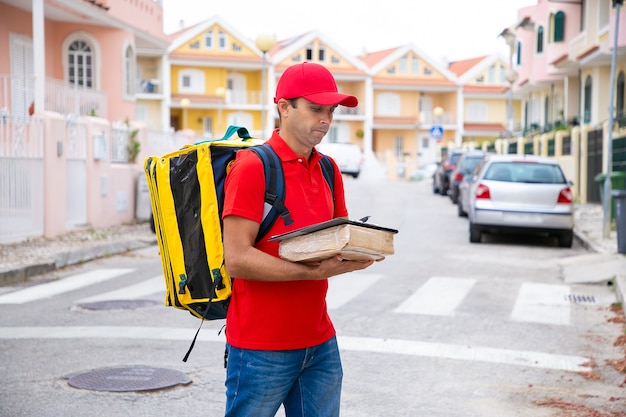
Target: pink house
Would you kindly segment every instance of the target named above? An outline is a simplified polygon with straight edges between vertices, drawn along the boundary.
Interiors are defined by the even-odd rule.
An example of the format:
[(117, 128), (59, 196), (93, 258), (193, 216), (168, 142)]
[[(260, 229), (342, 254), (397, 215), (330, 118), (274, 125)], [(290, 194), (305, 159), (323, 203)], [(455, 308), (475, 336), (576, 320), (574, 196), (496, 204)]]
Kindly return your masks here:
[[(0, 0), (0, 191), (0, 242), (18, 240), (31, 236), (55, 236), (77, 227), (102, 227), (136, 220), (135, 201), (143, 154), (136, 152), (147, 139), (142, 125), (135, 125), (137, 102), (142, 101), (139, 62), (162, 62), (170, 43), (162, 31), (163, 10), (158, 0)], [(165, 101), (161, 94), (152, 100)]]

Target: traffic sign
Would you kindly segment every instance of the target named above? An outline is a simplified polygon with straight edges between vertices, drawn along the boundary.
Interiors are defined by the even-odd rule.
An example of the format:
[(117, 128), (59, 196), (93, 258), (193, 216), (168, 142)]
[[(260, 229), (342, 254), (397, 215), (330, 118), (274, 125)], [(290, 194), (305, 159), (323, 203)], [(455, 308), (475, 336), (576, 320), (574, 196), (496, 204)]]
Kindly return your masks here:
[(431, 138), (438, 140), (440, 140), (443, 138), (443, 134), (444, 130), (442, 126), (438, 125), (433, 125), (430, 130), (430, 134)]

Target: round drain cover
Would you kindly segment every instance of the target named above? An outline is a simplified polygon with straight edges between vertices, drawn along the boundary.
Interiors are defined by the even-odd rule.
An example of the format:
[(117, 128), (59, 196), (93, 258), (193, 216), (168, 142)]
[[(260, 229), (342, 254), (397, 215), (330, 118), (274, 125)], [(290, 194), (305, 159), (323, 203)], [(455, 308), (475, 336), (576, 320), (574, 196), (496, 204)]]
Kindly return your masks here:
[(119, 310), (134, 309), (138, 308), (147, 307), (159, 304), (161, 304), (157, 302), (152, 300), (144, 300), (139, 299), (135, 300), (109, 300), (83, 303), (79, 304), (79, 307), (90, 310)]
[(98, 391), (125, 392), (155, 390), (167, 388), (177, 385), (185, 385), (192, 382), (190, 378), (182, 372), (170, 369), (160, 368), (156, 368), (136, 365), (131, 366), (104, 368), (97, 369), (82, 373), (73, 374), (67, 377), (69, 385), (76, 388)]

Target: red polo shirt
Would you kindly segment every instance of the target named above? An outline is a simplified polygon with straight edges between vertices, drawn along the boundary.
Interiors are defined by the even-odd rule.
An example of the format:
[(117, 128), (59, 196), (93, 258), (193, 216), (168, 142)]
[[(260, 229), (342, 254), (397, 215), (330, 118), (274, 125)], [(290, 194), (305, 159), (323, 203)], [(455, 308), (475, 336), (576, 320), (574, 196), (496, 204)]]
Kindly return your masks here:
[[(233, 292), (227, 315), (226, 337), (229, 344), (239, 348), (262, 350), (285, 350), (306, 348), (323, 343), (336, 333), (328, 315), (325, 298), (328, 287), (328, 280), (269, 282), (248, 280), (243, 277), (234, 277)], [(276, 130), (269, 142), (281, 160), (286, 182), (286, 192), (285, 205), (289, 210), (294, 223), (286, 227), (282, 219), (278, 219), (266, 237), (256, 244), (257, 249), (278, 257), (278, 243), (266, 241), (269, 237), (334, 218), (348, 216), (341, 173), (335, 164), (335, 204), (319, 163), (320, 155), (315, 151), (309, 161), (296, 155), (287, 145)], [(252, 152), (240, 151), (226, 179), (223, 217), (233, 215), (242, 217), (261, 223), (263, 214), (265, 186), (263, 166), (259, 158)]]

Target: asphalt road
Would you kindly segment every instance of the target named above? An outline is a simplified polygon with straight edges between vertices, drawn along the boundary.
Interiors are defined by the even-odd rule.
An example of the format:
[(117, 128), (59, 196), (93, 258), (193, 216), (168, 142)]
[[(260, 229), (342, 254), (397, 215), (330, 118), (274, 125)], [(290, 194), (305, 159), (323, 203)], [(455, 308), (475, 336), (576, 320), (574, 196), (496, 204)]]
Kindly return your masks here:
[[(401, 230), (395, 239), (396, 253), (368, 270), (331, 279), (328, 303), (338, 334), (345, 374), (341, 416), (526, 417), (558, 416), (562, 406), (606, 413), (626, 413), (625, 375), (609, 364), (624, 357), (624, 348), (613, 345), (625, 328), (609, 307), (617, 300), (613, 288), (603, 284), (565, 284), (559, 262), (588, 253), (582, 246), (561, 249), (551, 239), (503, 236), (490, 237), (479, 244), (469, 244), (466, 218), (459, 218), (449, 199), (432, 194), (429, 183), (389, 183), (379, 180), (345, 178), (351, 218), (372, 216), (368, 221)], [(204, 322), (198, 341), (187, 363), (181, 361), (200, 322), (185, 312), (163, 307), (162, 274), (156, 246), (131, 253), (95, 261), (42, 276), (25, 286), (4, 288), (0, 297), (0, 360), (3, 376), (0, 380), (0, 416), (163, 416), (177, 414), (192, 416), (222, 416), (224, 403), (223, 334), (219, 333), (224, 322)], [(170, 388), (138, 392), (116, 392), (74, 388), (67, 381), (80, 373), (95, 374), (96, 370), (140, 367), (179, 371), (192, 382)], [(91, 310), (85, 306), (118, 300), (133, 300), (133, 308)], [(94, 375), (95, 385), (124, 380), (124, 375), (107, 378)]]

